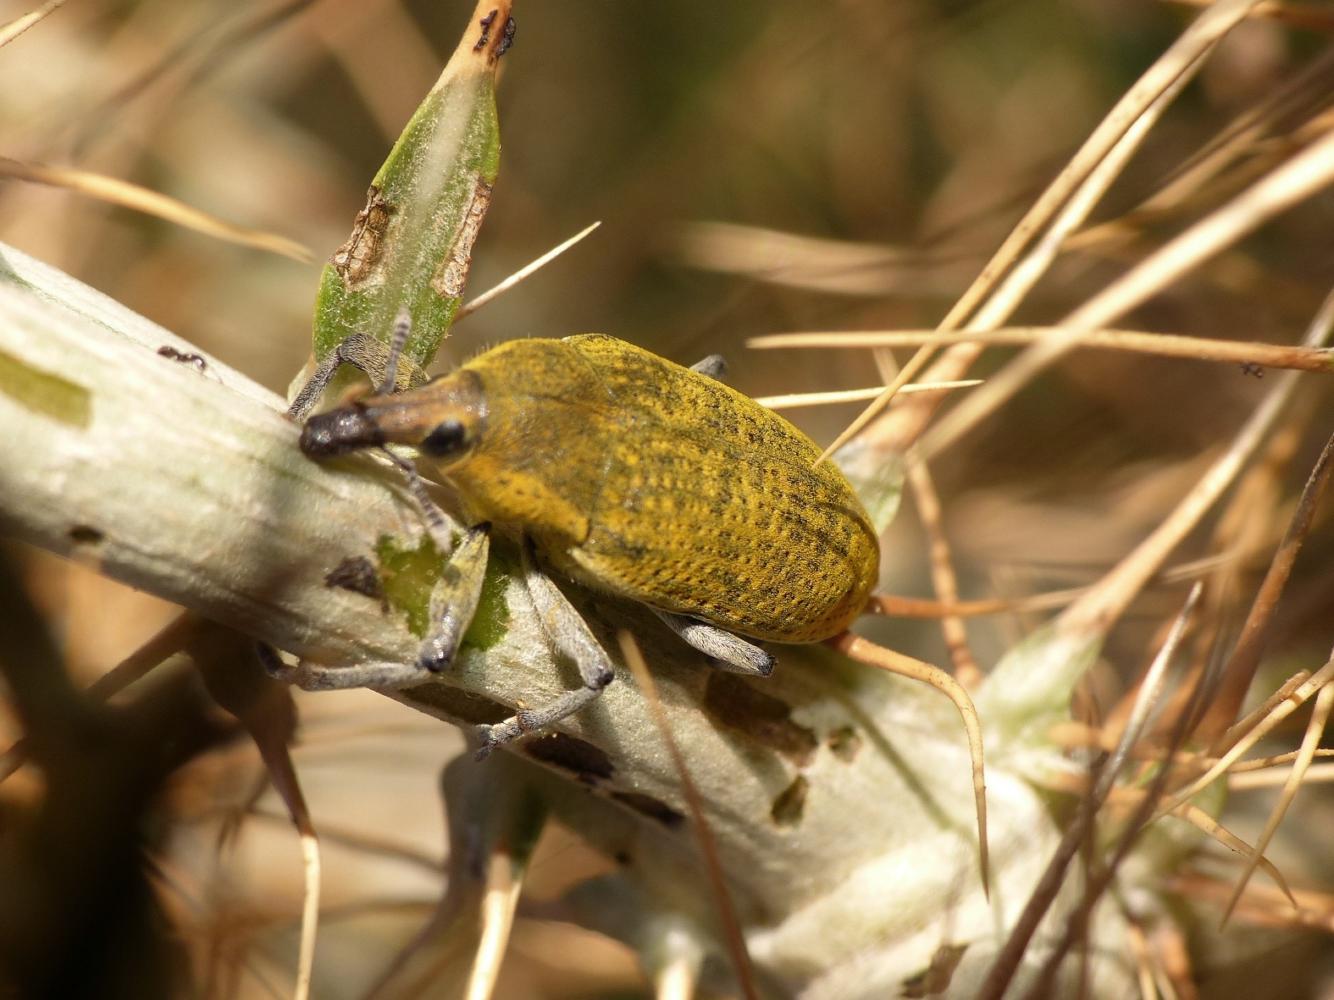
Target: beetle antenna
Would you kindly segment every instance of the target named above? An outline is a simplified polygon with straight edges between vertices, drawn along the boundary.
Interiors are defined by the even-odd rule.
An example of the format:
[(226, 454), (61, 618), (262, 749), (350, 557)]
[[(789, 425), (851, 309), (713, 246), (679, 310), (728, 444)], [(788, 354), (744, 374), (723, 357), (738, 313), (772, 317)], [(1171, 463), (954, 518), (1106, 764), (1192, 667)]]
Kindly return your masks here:
[(420, 509), (428, 531), (436, 546), (443, 553), (447, 553), (453, 548), (453, 541), (447, 519), (437, 503), (431, 498), (423, 480), (413, 463), (408, 459), (396, 454), (386, 447), (381, 447), (382, 451), (396, 467), (404, 473), (409, 490)]
[(397, 373), (400, 359), (411, 331), (411, 315), (407, 306), (403, 306), (397, 313), (384, 372), (384, 379), (376, 393), (380, 395), (388, 395), (396, 391)]

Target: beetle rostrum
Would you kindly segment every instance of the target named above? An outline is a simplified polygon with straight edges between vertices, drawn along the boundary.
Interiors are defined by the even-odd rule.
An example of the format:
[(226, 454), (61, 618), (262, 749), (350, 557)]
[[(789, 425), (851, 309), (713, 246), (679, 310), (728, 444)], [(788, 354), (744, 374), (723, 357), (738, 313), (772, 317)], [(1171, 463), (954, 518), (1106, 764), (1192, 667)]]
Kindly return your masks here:
[(328, 458), (384, 443), (384, 438), (376, 421), (368, 415), (364, 408), (354, 404), (330, 412), (313, 416), (304, 424), (299, 441), (300, 450), (310, 458)]

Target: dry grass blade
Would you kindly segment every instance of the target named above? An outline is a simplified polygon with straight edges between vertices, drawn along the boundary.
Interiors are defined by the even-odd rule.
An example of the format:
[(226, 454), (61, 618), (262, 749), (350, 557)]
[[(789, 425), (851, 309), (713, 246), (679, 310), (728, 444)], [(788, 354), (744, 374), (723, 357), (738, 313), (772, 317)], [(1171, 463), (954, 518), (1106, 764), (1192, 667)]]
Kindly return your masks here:
[(746, 1000), (758, 1000), (759, 995), (740, 923), (726, 885), (725, 877), (712, 832), (705, 817), (705, 804), (691, 776), (673, 734), (653, 677), (633, 636), (625, 630), (619, 630), (617, 637), (624, 661), (642, 690), (662, 739), (677, 771), (714, 894), (738, 984)]
[[(1195, 527), (1206, 513), (1231, 485), (1261, 447), (1282, 413), (1297, 385), (1297, 373), (1287, 372), (1277, 380), (1275, 386), (1256, 408), (1228, 447), (1177, 506), (1142, 543), (1060, 616), (1057, 627), (1074, 633), (1105, 630), (1122, 612), (1165, 562), (1169, 554)], [(1319, 346), (1329, 337), (1334, 316), (1334, 293), (1324, 302), (1310, 326), (1304, 341), (1308, 346)]]
[(826, 641), (826, 645), (857, 661), (897, 675), (929, 684), (951, 700), (960, 714), (969, 745), (979, 842), (979, 870), (984, 891), (989, 897), (990, 875), (983, 741), (979, 716), (967, 691), (948, 673), (932, 665), (878, 645), (847, 632)]
[(1187, 802), (1224, 773), (1248, 750), (1320, 690), (1334, 680), (1334, 660), (1333, 658), (1301, 684), (1281, 703), (1274, 707), (1264, 719), (1258, 722), (1246, 733), (1204, 773), (1174, 794), (1168, 803), (1160, 808), (1155, 818), (1170, 812), (1180, 805)]
[[(1327, 348), (1235, 341), (1142, 331), (1111, 329), (1096, 329), (1083, 333), (1075, 346), (1079, 349), (1103, 350), (1140, 353), (1150, 355), (1325, 373), (1334, 372), (1334, 350)], [(761, 336), (748, 339), (747, 346), (758, 349), (791, 348), (856, 348), (930, 345), (939, 346), (969, 343), (991, 346), (1027, 346), (1064, 332), (1062, 327), (1040, 326), (999, 328), (985, 331), (942, 332), (931, 330), (832, 332), (802, 332)]]
[(1206, 260), (1235, 243), (1273, 217), (1334, 182), (1334, 132), (1329, 132), (1226, 204), (1178, 236), (1062, 320), (1063, 333), (1043, 340), (1028, 349), (990, 380), (984, 390), (965, 399), (927, 434), (921, 445), (926, 458), (951, 445), (1026, 386), (1037, 373), (1078, 345), (1085, 331), (1105, 326), (1167, 287)]
[[(1244, 856), (1254, 854), (1254, 849), (1242, 839), (1234, 834), (1225, 827), (1213, 816), (1203, 809), (1190, 803), (1186, 803), (1175, 808), (1171, 814), (1186, 821), (1235, 853)], [(1262, 856), (1257, 855), (1257, 864), (1275, 883), (1293, 905), (1297, 905), (1292, 892), (1277, 866)]]
[[(1044, 251), (1033, 255), (1022, 279), (1012, 282), (993, 307), (989, 325), (998, 325), (1051, 261), (1066, 233), (1080, 226), (1102, 192), (1110, 185), (1151, 127), (1220, 39), (1235, 26), (1258, 0), (1220, 0), (1201, 15), (1122, 97), (1059, 175), (1031, 207), (938, 327), (945, 332), (961, 328), (1013, 267), (1028, 245), (1065, 210)], [(891, 385), (841, 433), (830, 450), (835, 450), (866, 427), (890, 403), (897, 387)], [(921, 348), (907, 366), (917, 371), (931, 359), (932, 347)]]
[[(754, 401), (768, 408), (775, 410), (837, 404), (874, 398), (883, 391), (883, 385), (861, 389), (787, 394), (755, 397)], [(899, 392), (906, 394), (947, 391), (981, 385), (982, 379), (967, 379), (942, 382), (916, 383), (903, 386)]]
[[(1243, 769), (1242, 773), (1237, 773), (1238, 768), (1234, 768), (1228, 779), (1228, 790), (1236, 792), (1271, 788), (1284, 785), (1287, 779), (1286, 773)], [(1334, 764), (1315, 764), (1308, 767), (1304, 774), (1303, 783), (1308, 784), (1334, 782)], [(1316, 757), (1326, 756), (1328, 751), (1317, 751)]]
[(1326, 443), (1304, 487), (1295, 512), (1262, 582), (1243, 627), (1241, 636), (1224, 671), (1222, 684), (1198, 730), (1201, 739), (1211, 740), (1227, 729), (1239, 710), (1250, 687), (1266, 646), (1277, 606), (1304, 541), (1312, 526), (1316, 511), (1334, 468), (1334, 435)]
[(601, 226), (601, 221), (596, 221), (581, 231), (540, 256), (499, 283), (460, 307), (455, 317), (455, 323), (471, 314), (512, 288), (576, 245)]
[(924, 349), (919, 351), (903, 367), (893, 381), (880, 392), (875, 402), (829, 445), (814, 464), (819, 465), (855, 435), (857, 431), (874, 417), (878, 404), (882, 408), (906, 385), (923, 370), (930, 359), (930, 352)]
[(310, 828), (307, 817), (306, 828), (301, 830), (300, 837), (303, 859), (303, 876), (304, 888), (297, 974), (292, 1000), (305, 1000), (309, 997), (313, 973), (314, 955), (320, 909), (321, 867), (319, 840), (314, 830)]
[(1147, 728), (1149, 718), (1162, 693), (1167, 671), (1192, 617), (1202, 589), (1197, 583), (1192, 589), (1142, 684), (1117, 747), (1105, 760), (1092, 787), (1080, 802), (1079, 811), (1058, 845), (990, 969), (978, 997), (997, 999), (1001, 997), (1019, 966), (1034, 934), (1065, 880), (1067, 868), (1090, 834), (1099, 811), (1112, 791), (1117, 777), (1132, 748)]
[(310, 250), (301, 244), (281, 235), (232, 224), (170, 197), (122, 180), (87, 171), (22, 162), (0, 157), (0, 176), (63, 188), (109, 203), (147, 214), (221, 240), (277, 254), (302, 263), (314, 260)]
[(691, 1000), (695, 996), (698, 974), (698, 961), (687, 955), (680, 955), (664, 966), (654, 981), (654, 1000)]
[[(1320, 8), (1313, 4), (1299, 5), (1281, 2), (1277, 0), (1262, 0), (1248, 16), (1254, 18), (1263, 18), (1277, 21), (1308, 30), (1326, 33), (1334, 32), (1334, 13)], [(1169, 0), (1178, 6), (1196, 7), (1208, 6), (1214, 0)]]
[(488, 1000), (493, 995), (507, 948), (523, 881), (515, 876), (514, 866), (508, 852), (497, 850), (492, 852), (487, 869), (481, 911), (482, 932), (476, 951), (465, 994), (466, 1000)]
[[(1240, 774), (1271, 769), (1294, 763), (1302, 751), (1290, 751), (1290, 752), (1239, 762), (1230, 769), (1230, 778)], [(1322, 749), (1317, 747), (1313, 751), (1312, 759), (1334, 758), (1334, 748)], [(1282, 778), (1282, 775), (1271, 775), (1270, 778)]]
[(1254, 870), (1302, 784), (1334, 706), (1334, 685), (1327, 685), (1319, 691), (1297, 758), (1288, 774), (1283, 790), (1253, 848), (1251, 857), (1224, 909), (1221, 925), (1226, 925)]
[[(1285, 928), (1310, 928), (1328, 933), (1334, 930), (1334, 898), (1328, 894), (1303, 890), (1297, 890), (1298, 909), (1294, 910), (1289, 900), (1282, 897), (1280, 892), (1261, 886), (1252, 886), (1247, 889), (1237, 910), (1238, 918), (1255, 925)], [(1189, 873), (1173, 879), (1172, 889), (1195, 902), (1216, 900), (1221, 904), (1231, 892), (1232, 885), (1216, 878), (1195, 873)]]
[(868, 610), (893, 617), (912, 618), (938, 618), (950, 615), (962, 617), (975, 617), (1011, 613), (1028, 613), (1064, 607), (1088, 591), (1085, 587), (1044, 593), (1016, 599), (997, 598), (957, 601), (947, 601), (891, 595), (873, 595)]
[(63, 5), (67, 0), (49, 0), (41, 8), (18, 17), (0, 27), (0, 47), (3, 47)]
[(1311, 671), (1301, 670), (1292, 676), (1258, 706), (1235, 723), (1217, 740), (1209, 747), (1209, 754), (1215, 763), (1221, 754), (1244, 737), (1279, 705), (1293, 695), (1311, 676)]

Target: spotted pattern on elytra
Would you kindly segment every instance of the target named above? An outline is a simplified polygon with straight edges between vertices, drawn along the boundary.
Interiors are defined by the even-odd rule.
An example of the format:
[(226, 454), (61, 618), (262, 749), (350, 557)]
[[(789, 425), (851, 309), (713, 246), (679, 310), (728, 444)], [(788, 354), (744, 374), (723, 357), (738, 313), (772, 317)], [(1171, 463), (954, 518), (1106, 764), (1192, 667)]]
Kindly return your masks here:
[(833, 464), (814, 465), (820, 450), (787, 421), (722, 383), (606, 335), (583, 335), (560, 341), (519, 339), (487, 352), (446, 378), (476, 377), (486, 404), (485, 427), (475, 448), (445, 471), (478, 519), (533, 536), (545, 559), (583, 584), (665, 610), (698, 617), (750, 637), (791, 642), (817, 641), (843, 630), (861, 611), (878, 571), (878, 540), (848, 482)]

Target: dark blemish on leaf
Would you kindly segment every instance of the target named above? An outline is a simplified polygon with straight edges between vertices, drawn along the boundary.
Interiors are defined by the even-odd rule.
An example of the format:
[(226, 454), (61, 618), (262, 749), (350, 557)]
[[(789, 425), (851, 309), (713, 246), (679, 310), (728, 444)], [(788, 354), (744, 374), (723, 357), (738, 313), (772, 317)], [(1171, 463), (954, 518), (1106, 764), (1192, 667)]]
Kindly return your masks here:
[(436, 682), (430, 682), (403, 689), (402, 694), (410, 703), (436, 709), (443, 716), (473, 725), (494, 725), (508, 718), (513, 713), (508, 707), (488, 697)]
[(939, 995), (947, 991), (955, 971), (967, 949), (967, 945), (943, 944), (937, 948), (927, 969), (902, 981), (899, 996), (908, 1000), (924, 1000), (929, 997)]
[(796, 723), (791, 719), (791, 707), (780, 699), (758, 690), (734, 675), (714, 672), (709, 678), (706, 688), (704, 703), (705, 710), (716, 722), (744, 733), (760, 744), (778, 752), (800, 766), (808, 764), (819, 742), (811, 730)]
[(493, 9), (478, 22), (482, 30), (479, 39), (474, 47), (474, 51), (481, 51), (486, 45), (489, 40), (491, 28), (495, 21), (498, 15), (498, 10)]
[(669, 829), (678, 829), (685, 820), (684, 814), (662, 801), (651, 796), (635, 792), (612, 792), (611, 798), (656, 821)]
[(100, 530), (94, 527), (86, 525), (75, 525), (68, 531), (68, 536), (74, 543), (84, 545), (98, 545), (105, 539), (105, 534)]
[(614, 768), (608, 755), (598, 747), (586, 741), (560, 733), (554, 733), (522, 744), (522, 748), (531, 758), (568, 772), (587, 784), (593, 784), (612, 777)]
[(771, 817), (776, 826), (785, 827), (797, 825), (802, 818), (809, 788), (809, 782), (804, 776), (799, 775), (774, 799), (771, 809)]
[(1243, 374), (1257, 378), (1264, 378), (1264, 370), (1260, 365), (1253, 362), (1242, 362), (1240, 367)]
[(346, 287), (351, 290), (366, 282), (381, 257), (385, 238), (394, 208), (382, 196), (378, 188), (373, 185), (368, 189), (366, 204), (356, 215), (351, 233), (348, 238), (332, 255), (330, 262), (342, 279)]
[(512, 46), (517, 27), (515, 19), (511, 16), (507, 20), (505, 25), (502, 39), (497, 48), (496, 53), (497, 59), (504, 55)]
[(850, 762), (855, 759), (862, 746), (862, 739), (853, 726), (843, 726), (832, 731), (827, 738), (827, 744), (833, 754), (841, 761)]
[(379, 601), (384, 611), (388, 611), (388, 603), (375, 566), (369, 559), (363, 556), (346, 557), (331, 571), (324, 578), (325, 585), (351, 591)]
[(176, 362), (189, 364), (202, 374), (207, 368), (207, 360), (199, 354), (183, 352), (169, 345), (163, 345), (157, 349), (157, 354)]
[(629, 866), (633, 860), (631, 854), (626, 851), (618, 851), (613, 854), (613, 859), (618, 865), (625, 866)]
[(481, 228), (492, 197), (492, 186), (479, 176), (475, 182), (471, 200), (449, 249), (431, 282), (432, 288), (444, 298), (456, 298), (461, 296), (465, 287), (471, 264), (473, 248)]

